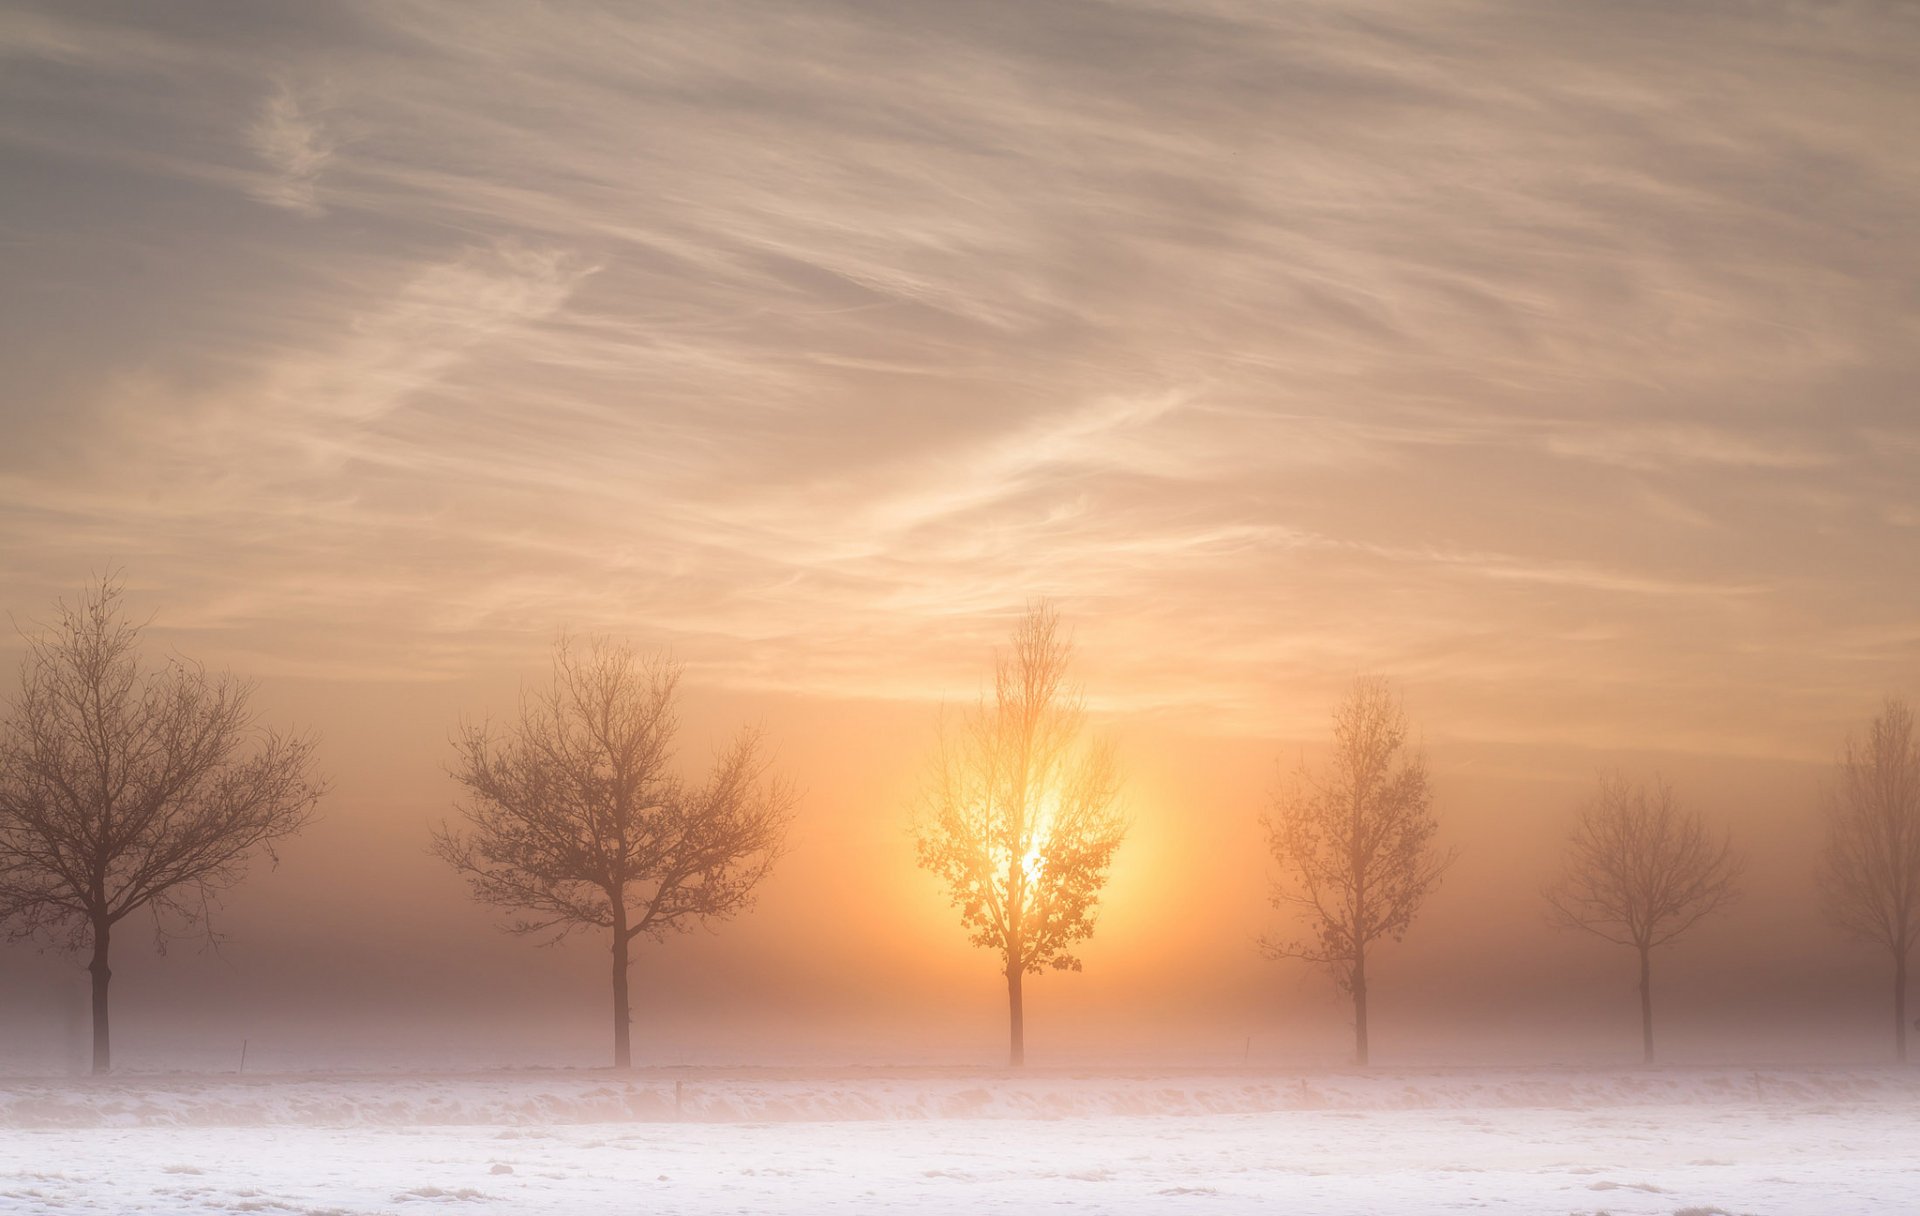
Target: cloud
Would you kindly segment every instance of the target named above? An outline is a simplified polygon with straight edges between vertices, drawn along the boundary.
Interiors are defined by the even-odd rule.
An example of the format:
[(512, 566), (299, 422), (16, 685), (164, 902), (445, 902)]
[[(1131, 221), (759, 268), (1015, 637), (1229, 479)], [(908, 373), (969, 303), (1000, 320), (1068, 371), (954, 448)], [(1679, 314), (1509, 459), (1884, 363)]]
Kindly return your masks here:
[(0, 79), (0, 154), (14, 194), (17, 298), (36, 302), (5, 337), (16, 445), (0, 459), (0, 507), (23, 536), (0, 560), (23, 600), (65, 586), (68, 554), (106, 550), (150, 562), (190, 617), (266, 664), (297, 650), (304, 670), (443, 674), (485, 666), (569, 623), (676, 643), (715, 681), (843, 695), (936, 696), (967, 681), (1010, 610), (1045, 592), (1081, 620), (1110, 705), (1174, 707), (1221, 729), (1264, 729), (1364, 667), (1442, 683), (1492, 731), (1539, 689), (1631, 681), (1668, 692), (1658, 723), (1566, 695), (1567, 728), (1657, 734), (1740, 702), (1758, 717), (1728, 733), (1767, 737), (1762, 681), (1833, 690), (1880, 674), (1795, 639), (1879, 630), (1920, 588), (1882, 556), (1913, 520), (1916, 449), (1905, 441), (1915, 375), (1915, 155), (1889, 124), (1916, 103), (1912, 19), (1889, 9), (1636, 9), (1524, 4), (1006, 4), (570, 6), (563, 18), (510, 3), (402, 0), (205, 22), (183, 8), (85, 20), (50, 6), (11, 16), (21, 70)]
[(331, 418), (365, 420), (390, 412), (416, 394), (433, 387), (483, 344), (516, 342), (529, 327), (553, 316), (593, 268), (579, 264), (564, 251), (509, 244), (469, 250), (452, 260), (423, 267), (412, 275), (392, 299), (351, 319), (342, 341), (307, 360), (283, 365), (271, 394), (293, 410)]
[(1836, 456), (1811, 439), (1775, 439), (1726, 427), (1709, 427), (1696, 424), (1662, 424), (1610, 425), (1598, 423), (1547, 433), (1542, 446), (1554, 454), (1639, 470), (1657, 470), (1696, 465), (1717, 465), (1768, 470), (1808, 469), (1835, 463)]
[(284, 83), (263, 101), (257, 116), (247, 131), (248, 144), (268, 169), (268, 176), (253, 186), (253, 195), (267, 204), (317, 217), (325, 212), (317, 194), (320, 177), (339, 147), (335, 138), (327, 128), (315, 102)]

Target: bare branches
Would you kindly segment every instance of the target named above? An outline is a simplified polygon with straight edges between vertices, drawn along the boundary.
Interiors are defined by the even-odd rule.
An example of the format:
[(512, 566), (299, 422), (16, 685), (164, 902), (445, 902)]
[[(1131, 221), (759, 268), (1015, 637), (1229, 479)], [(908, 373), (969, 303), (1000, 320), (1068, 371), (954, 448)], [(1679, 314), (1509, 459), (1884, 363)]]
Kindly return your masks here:
[(1543, 892), (1553, 920), (1560, 926), (1589, 932), (1608, 941), (1645, 950), (1668, 944), (1738, 896), (1736, 884), (1742, 865), (1727, 836), (1710, 834), (1699, 812), (1680, 809), (1668, 784), (1657, 780), (1651, 787), (1634, 785), (1617, 775), (1602, 777), (1597, 792), (1584, 809), (1569, 842), (1567, 860), (1560, 878)]
[(1822, 891), (1829, 918), (1854, 937), (1878, 944), (1903, 956), (1920, 937), (1920, 741), (1915, 738), (1912, 712), (1904, 701), (1890, 698), (1870, 725), (1865, 739), (1849, 739), (1836, 768), (1836, 780), (1826, 803), (1826, 841), (1822, 873)]
[(1271, 896), (1275, 907), (1304, 916), (1309, 933), (1304, 938), (1264, 939), (1261, 948), (1272, 957), (1296, 958), (1327, 965), (1344, 991), (1364, 982), (1365, 947), (1379, 939), (1400, 940), (1454, 858), (1433, 846), (1438, 825), (1431, 811), (1431, 794), (1422, 757), (1406, 750), (1408, 729), (1403, 710), (1383, 679), (1360, 679), (1333, 715), (1334, 747), (1323, 771), (1300, 767), (1292, 784), (1277, 796), (1265, 820), (1271, 850), (1282, 872)]
[(631, 943), (743, 910), (780, 855), (797, 795), (791, 786), (770, 776), (757, 732), (744, 731), (722, 752), (704, 784), (688, 784), (672, 769), (679, 668), (665, 658), (638, 658), (630, 647), (599, 639), (582, 648), (563, 636), (556, 645), (550, 684), (523, 696), (519, 721), (504, 729), (468, 726), (457, 739), (453, 776), (463, 790), (464, 829), (444, 825), (433, 834), (432, 850), (466, 878), (476, 900), (519, 913), (506, 927), (513, 932), (552, 934), (552, 941), (589, 926), (607, 931), (611, 943), (615, 1066), (631, 1064), (628, 973)]
[(68, 948), (80, 948), (109, 926), (144, 908), (163, 914), (159, 932), (204, 926), (211, 896), (241, 878), (249, 859), (310, 823), (324, 784), (310, 775), (313, 741), (260, 728), (249, 707), (250, 685), (176, 659), (155, 670), (139, 662), (139, 628), (121, 617), (119, 588), (108, 579), (72, 606), (62, 602), (49, 629), (28, 639), (28, 652), (0, 745), (0, 912), (15, 936), (52, 933)]
[(944, 724), (922, 816), (916, 827), (919, 863), (943, 879), (974, 945), (996, 951), (1009, 974), (1081, 967), (1070, 947), (1093, 933), (1100, 889), (1127, 827), (1115, 808), (1120, 782), (1110, 747), (1082, 742), (1086, 716), (1078, 696), (1066, 683), (1072, 648), (1051, 605), (1032, 607), (1015, 628), (1011, 649), (996, 660), (993, 699)]
[(241, 878), (250, 859), (310, 823), (325, 786), (311, 775), (312, 741), (259, 728), (248, 705), (252, 686), (176, 659), (157, 669), (143, 667), (138, 656), (139, 627), (121, 618), (118, 587), (107, 578), (74, 605), (58, 604), (53, 625), (29, 639), (18, 690), (0, 734), (0, 919), (14, 938), (42, 936), (67, 949), (91, 948), (95, 1073), (110, 1069), (109, 952), (113, 926), (139, 910), (151, 912), (156, 943), (163, 951), (169, 933), (199, 928), (213, 938), (208, 916), (219, 892)]
[(1826, 806), (1826, 842), (1820, 879), (1828, 917), (1855, 938), (1883, 946), (1893, 958), (1893, 1013), (1896, 1059), (1907, 1059), (1906, 989), (1910, 954), (1920, 935), (1920, 742), (1916, 742), (1912, 712), (1903, 700), (1888, 698), (1863, 740), (1848, 740), (1837, 768), (1837, 778)]
[(627, 646), (599, 640), (583, 648), (565, 637), (556, 645), (550, 684), (523, 697), (519, 720), (507, 728), (467, 726), (456, 741), (455, 780), (464, 788), (464, 829), (444, 826), (434, 833), (433, 851), (465, 877), (476, 900), (523, 913), (506, 927), (516, 932), (565, 934), (586, 927), (609, 929), (627, 941), (642, 934), (654, 936), (740, 911), (780, 855), (796, 794), (789, 785), (770, 778), (757, 733), (745, 731), (720, 755), (705, 784), (688, 785), (672, 769), (679, 668), (663, 658), (640, 658)]
[(1654, 1062), (1651, 951), (1678, 939), (1698, 923), (1735, 899), (1742, 861), (1732, 849), (1729, 834), (1710, 834), (1699, 812), (1680, 809), (1669, 786), (1657, 778), (1651, 787), (1631, 784), (1621, 776), (1602, 776), (1596, 793), (1582, 811), (1570, 840), (1563, 874), (1543, 891), (1551, 919), (1561, 927), (1585, 931), (1610, 942), (1635, 948), (1639, 956), (1643, 1062)]

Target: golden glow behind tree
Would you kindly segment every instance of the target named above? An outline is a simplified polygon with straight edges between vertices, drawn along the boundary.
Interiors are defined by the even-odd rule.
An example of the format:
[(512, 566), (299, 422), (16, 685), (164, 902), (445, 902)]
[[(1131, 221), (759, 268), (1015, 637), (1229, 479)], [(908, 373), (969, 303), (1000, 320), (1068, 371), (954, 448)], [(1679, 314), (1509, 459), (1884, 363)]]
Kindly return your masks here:
[(1051, 605), (1031, 607), (1014, 631), (1011, 649), (996, 660), (994, 696), (967, 713), (954, 730), (944, 727), (924, 818), (917, 826), (919, 863), (945, 880), (973, 944), (998, 952), (1008, 987), (1011, 1065), (1024, 1064), (1023, 977), (1047, 967), (1079, 971), (1081, 964), (1069, 948), (1093, 933), (1098, 895), (1127, 826), (1115, 809), (1119, 785), (1111, 749), (1103, 742), (1082, 742), (1086, 717), (1078, 694), (1065, 683), (1072, 648)]

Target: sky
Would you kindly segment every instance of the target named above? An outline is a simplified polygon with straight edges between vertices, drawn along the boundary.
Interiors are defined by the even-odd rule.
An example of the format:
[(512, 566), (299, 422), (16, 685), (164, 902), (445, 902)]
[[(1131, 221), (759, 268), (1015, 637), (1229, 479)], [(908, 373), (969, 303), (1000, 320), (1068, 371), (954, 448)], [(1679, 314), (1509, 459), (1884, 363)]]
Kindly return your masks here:
[[(1750, 899), (1675, 954), (1675, 990), (1705, 1051), (1719, 1010), (1783, 1011), (1769, 1051), (1808, 1050), (1799, 1019), (1878, 1027), (1877, 971), (1819, 925), (1807, 869), (1825, 768), (1886, 695), (1920, 691), (1920, 149), (1903, 131), (1920, 107), (1920, 10), (1894, 3), (935, 2), (42, 4), (0, 1), (0, 607), (26, 628), (97, 575), (117, 571), (152, 644), (258, 679), (262, 714), (320, 737), (326, 817), (228, 900), (226, 948), (126, 960), (127, 1043), (213, 1052), (250, 1033), (295, 1054), (330, 1041), (345, 1055), (451, 1042), (539, 1060), (597, 1051), (599, 968), (586, 944), (543, 953), (501, 936), (424, 849), (427, 827), (452, 811), (448, 739), (462, 719), (507, 714), (560, 630), (614, 634), (687, 665), (689, 771), (739, 722), (758, 722), (804, 793), (793, 852), (747, 917), (660, 947), (636, 999), (657, 1058), (807, 1051), (992, 1054), (1000, 996), (905, 836), (941, 706), (968, 703), (1023, 606), (1047, 596), (1074, 630), (1086, 701), (1122, 750), (1133, 822), (1083, 974), (1035, 984), (1034, 1052), (1090, 1043), (1187, 1055), (1340, 1052), (1340, 1009), (1322, 975), (1261, 960), (1251, 944), (1272, 922), (1257, 817), (1355, 675), (1392, 679), (1422, 737), (1457, 870), (1400, 952), (1401, 996), (1376, 993), (1376, 1059), (1394, 1039), (1488, 1055), (1526, 1030), (1597, 1051), (1633, 1040), (1628, 962), (1545, 928), (1537, 891), (1596, 772), (1660, 773), (1750, 850)], [(0, 955), (1, 1019), (57, 1044), (73, 965), (13, 946)]]

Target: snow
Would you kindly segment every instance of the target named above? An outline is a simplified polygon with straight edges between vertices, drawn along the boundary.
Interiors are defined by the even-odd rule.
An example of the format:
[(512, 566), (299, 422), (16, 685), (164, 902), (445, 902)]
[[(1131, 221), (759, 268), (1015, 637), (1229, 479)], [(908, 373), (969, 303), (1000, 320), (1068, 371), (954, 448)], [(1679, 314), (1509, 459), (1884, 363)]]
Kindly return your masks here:
[(1397, 1070), (1282, 1073), (660, 1070), (620, 1077), (598, 1072), (253, 1077), (168, 1076), (0, 1082), (0, 1211), (11, 1213), (420, 1213), (989, 1212), (1361, 1213), (1479, 1211), (1525, 1213), (1868, 1213), (1910, 1210), (1920, 1185), (1913, 1135), (1920, 1122), (1920, 1076), (1906, 1069), (1647, 1069), (1643, 1070)]

